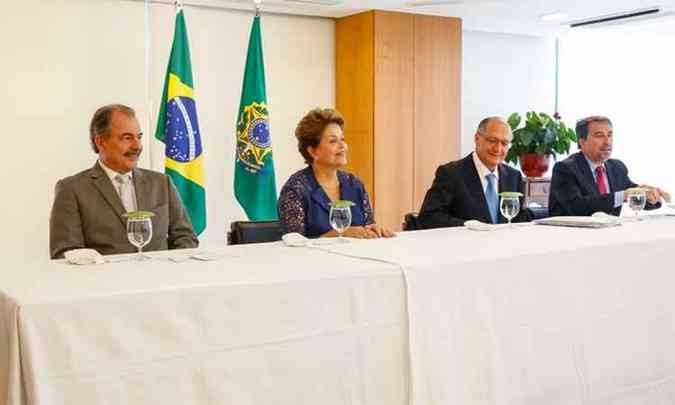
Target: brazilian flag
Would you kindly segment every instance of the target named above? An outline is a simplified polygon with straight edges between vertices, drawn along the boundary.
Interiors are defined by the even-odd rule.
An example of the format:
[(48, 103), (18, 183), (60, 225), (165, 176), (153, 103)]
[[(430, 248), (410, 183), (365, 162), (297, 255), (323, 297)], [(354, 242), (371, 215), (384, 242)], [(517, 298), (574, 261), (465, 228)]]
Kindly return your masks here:
[(249, 41), (238, 118), (236, 127), (237, 139), (237, 153), (235, 167), (235, 180), (234, 188), (236, 198), (246, 213), (249, 219), (255, 221), (277, 219), (277, 198), (274, 167), (272, 153), (272, 145), (269, 128), (268, 110), (266, 98), (266, 88), (260, 24), (260, 16), (256, 14), (254, 18)]
[(202, 233), (206, 226), (206, 206), (202, 146), (193, 91), (194, 89), (187, 32), (183, 10), (179, 7), (176, 16), (174, 38), (167, 70), (155, 137), (165, 144), (165, 172), (173, 180), (191, 220), (194, 231), (198, 235)]

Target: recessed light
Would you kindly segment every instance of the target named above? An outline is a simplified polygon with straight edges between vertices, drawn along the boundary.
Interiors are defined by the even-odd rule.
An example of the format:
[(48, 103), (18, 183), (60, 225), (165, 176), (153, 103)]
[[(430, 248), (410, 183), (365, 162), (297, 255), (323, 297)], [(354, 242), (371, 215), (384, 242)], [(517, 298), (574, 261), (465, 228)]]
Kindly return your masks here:
[(566, 18), (567, 14), (566, 13), (558, 12), (552, 12), (554, 13), (549, 13), (541, 15), (540, 18), (543, 21), (558, 21)]

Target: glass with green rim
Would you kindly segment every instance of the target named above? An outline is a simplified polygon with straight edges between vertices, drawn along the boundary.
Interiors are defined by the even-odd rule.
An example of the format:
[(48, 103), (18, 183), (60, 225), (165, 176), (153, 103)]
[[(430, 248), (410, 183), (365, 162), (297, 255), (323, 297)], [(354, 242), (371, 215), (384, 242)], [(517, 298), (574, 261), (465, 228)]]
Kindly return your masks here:
[(149, 257), (143, 255), (142, 252), (143, 247), (151, 241), (153, 232), (152, 225), (152, 218), (155, 214), (148, 211), (131, 211), (122, 215), (127, 219), (127, 236), (130, 243), (138, 249), (137, 260), (141, 261), (149, 259)]
[(520, 210), (520, 198), (524, 195), (519, 192), (502, 192), (498, 194), (501, 198), (500, 205), (500, 212), (506, 219), (507, 217), (508, 225), (511, 229), (512, 226), (511, 220), (516, 217)]
[(330, 203), (329, 220), (331, 227), (338, 233), (338, 241), (344, 242), (342, 235), (351, 225), (352, 218), (351, 207), (355, 204), (351, 201), (347, 200), (337, 200)]

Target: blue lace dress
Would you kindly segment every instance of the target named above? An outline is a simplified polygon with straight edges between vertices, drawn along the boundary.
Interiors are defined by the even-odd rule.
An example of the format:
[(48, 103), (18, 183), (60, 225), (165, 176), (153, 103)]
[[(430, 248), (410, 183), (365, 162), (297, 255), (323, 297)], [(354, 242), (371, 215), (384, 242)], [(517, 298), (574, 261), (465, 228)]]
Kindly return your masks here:
[[(293, 174), (284, 185), (279, 196), (278, 211), (283, 234), (297, 232), (310, 238), (315, 238), (333, 229), (329, 221), (330, 199), (315, 178), (312, 168), (310, 166)], [(356, 176), (339, 170), (337, 174), (340, 185), (340, 199), (351, 201), (355, 204), (351, 207), (352, 215), (352, 226), (362, 226), (372, 224), (375, 219), (368, 195), (362, 182)]]

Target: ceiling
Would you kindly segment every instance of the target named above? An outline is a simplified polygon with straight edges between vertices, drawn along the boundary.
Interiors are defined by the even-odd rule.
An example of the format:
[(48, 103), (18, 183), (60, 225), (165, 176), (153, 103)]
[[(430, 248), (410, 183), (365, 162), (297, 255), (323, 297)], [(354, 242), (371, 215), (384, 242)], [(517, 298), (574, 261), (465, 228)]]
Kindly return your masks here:
[[(341, 17), (372, 9), (377, 9), (457, 17), (463, 18), (464, 30), (473, 30), (534, 35), (556, 35), (567, 30), (569, 22), (658, 6), (665, 10), (657, 20), (670, 19), (675, 27), (675, 0), (263, 0), (261, 10), (270, 12), (332, 17)], [(253, 0), (182, 0), (187, 5), (201, 5), (209, 7), (245, 9), (253, 9)], [(554, 21), (543, 21), (540, 16), (555, 12), (567, 14), (564, 18)], [(426, 3), (444, 2), (446, 4), (411, 6), (413, 2)]]

